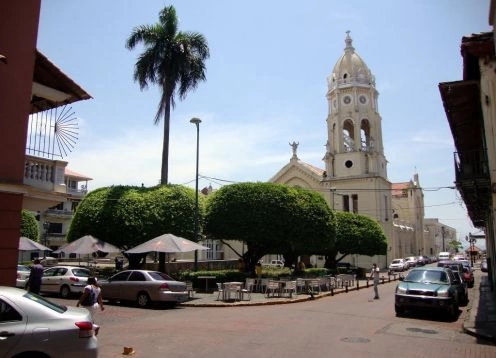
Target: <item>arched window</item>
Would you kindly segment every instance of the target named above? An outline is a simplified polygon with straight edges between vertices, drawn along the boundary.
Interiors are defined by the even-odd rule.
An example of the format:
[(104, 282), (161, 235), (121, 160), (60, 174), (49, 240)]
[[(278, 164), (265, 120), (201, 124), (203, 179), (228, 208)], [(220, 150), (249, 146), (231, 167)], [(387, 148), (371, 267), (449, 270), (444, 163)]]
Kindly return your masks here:
[(350, 119), (346, 119), (343, 125), (343, 135), (344, 151), (346, 152), (350, 152), (355, 150), (355, 144), (354, 137), (355, 139), (354, 127), (353, 123)]
[(370, 124), (368, 120), (366, 119), (362, 119), (361, 123), (360, 134), (360, 139), (361, 143), (360, 150), (366, 152), (370, 151), (371, 147), (370, 134)]

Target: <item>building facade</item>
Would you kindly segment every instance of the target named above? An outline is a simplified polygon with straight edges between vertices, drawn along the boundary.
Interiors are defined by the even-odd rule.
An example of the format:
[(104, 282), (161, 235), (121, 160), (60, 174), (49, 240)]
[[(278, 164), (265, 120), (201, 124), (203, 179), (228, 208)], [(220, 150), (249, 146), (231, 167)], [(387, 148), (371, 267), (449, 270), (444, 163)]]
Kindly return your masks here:
[(388, 180), (387, 166), (382, 135), (382, 120), (380, 116), (375, 78), (365, 62), (354, 49), (349, 32), (346, 33), (344, 52), (336, 63), (327, 79), (328, 90), (326, 96), (328, 104), (326, 150), (323, 158), (325, 169), (318, 168), (299, 159), (297, 152), (298, 142), (291, 143), (293, 154), (289, 162), (270, 179), (270, 181), (310, 189), (321, 193), (332, 209), (356, 213), (368, 216), (376, 220), (383, 228), (387, 241), (387, 254), (373, 257), (363, 256), (347, 257), (348, 262), (365, 268), (375, 262), (384, 268), (391, 259), (411, 255), (423, 255), (431, 251), (431, 245), (425, 242), (424, 233), (424, 211), (423, 194), (417, 173), (410, 182), (394, 184)]

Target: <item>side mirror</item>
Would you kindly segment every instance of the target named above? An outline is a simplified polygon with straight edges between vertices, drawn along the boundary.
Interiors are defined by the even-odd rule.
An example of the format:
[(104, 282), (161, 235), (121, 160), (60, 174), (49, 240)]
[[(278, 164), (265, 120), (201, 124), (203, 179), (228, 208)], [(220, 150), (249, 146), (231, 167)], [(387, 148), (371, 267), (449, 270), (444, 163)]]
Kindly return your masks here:
[(403, 276), (399, 276), (399, 281), (404, 281), (404, 277)]

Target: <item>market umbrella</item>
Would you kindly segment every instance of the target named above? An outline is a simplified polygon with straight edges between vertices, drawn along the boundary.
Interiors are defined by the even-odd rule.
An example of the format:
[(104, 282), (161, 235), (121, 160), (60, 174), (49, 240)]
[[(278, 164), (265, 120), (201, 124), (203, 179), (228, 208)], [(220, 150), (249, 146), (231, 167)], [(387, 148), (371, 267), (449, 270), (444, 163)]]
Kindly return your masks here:
[(18, 249), (21, 251), (52, 251), (51, 249), (45, 246), (26, 237), (21, 237), (20, 236)]
[(156, 252), (173, 253), (188, 252), (198, 250), (206, 250), (210, 248), (199, 244), (181, 237), (176, 236), (172, 234), (164, 234), (141, 244), (129, 250), (125, 251), (127, 253), (132, 254), (150, 252)]
[(121, 251), (119, 248), (104, 241), (96, 238), (90, 235), (86, 235), (58, 249), (53, 253), (60, 253), (62, 252), (68, 254), (74, 253), (75, 254), (91, 254), (100, 251), (108, 253)]

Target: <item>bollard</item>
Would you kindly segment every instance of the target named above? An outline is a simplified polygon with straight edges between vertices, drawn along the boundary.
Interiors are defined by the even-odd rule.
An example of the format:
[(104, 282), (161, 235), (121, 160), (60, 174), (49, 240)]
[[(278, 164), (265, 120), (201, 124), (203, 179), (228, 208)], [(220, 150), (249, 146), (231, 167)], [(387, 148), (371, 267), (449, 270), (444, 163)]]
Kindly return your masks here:
[(357, 278), (356, 283), (356, 289), (358, 292), (359, 288), (359, 281)]

